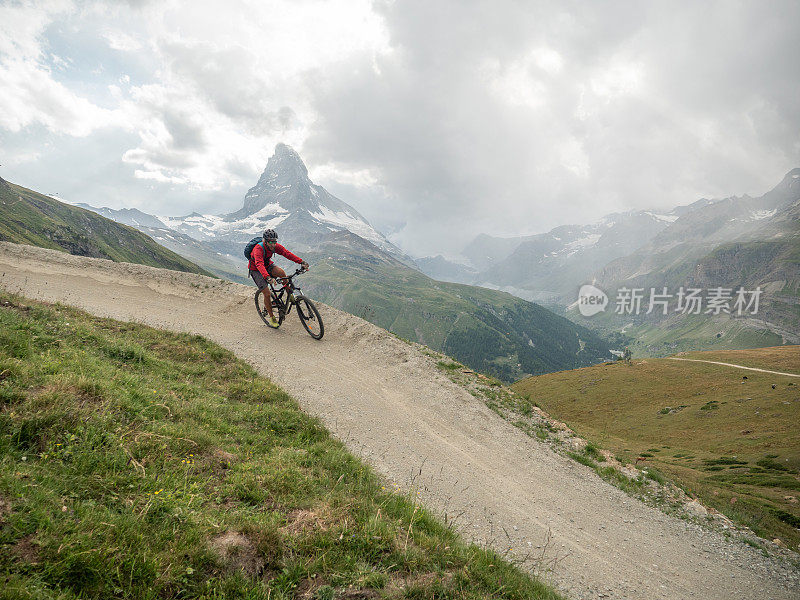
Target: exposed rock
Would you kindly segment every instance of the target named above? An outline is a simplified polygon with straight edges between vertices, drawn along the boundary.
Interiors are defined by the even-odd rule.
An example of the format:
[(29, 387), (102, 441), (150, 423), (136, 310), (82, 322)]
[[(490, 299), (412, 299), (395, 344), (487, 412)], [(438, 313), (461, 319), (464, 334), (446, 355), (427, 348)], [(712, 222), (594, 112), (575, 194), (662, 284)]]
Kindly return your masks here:
[(700, 502), (696, 500), (692, 500), (684, 505), (685, 510), (691, 514), (695, 516), (704, 517), (708, 515), (708, 510)]

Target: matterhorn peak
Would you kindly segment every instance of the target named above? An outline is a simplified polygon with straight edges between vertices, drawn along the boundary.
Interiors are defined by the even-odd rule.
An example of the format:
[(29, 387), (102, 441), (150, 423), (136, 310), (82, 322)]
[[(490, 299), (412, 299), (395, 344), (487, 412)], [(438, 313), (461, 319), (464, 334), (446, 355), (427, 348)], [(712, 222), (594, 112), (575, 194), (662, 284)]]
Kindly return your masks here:
[(294, 149), (283, 143), (278, 143), (275, 148), (274, 153), (269, 159), (266, 167), (259, 180), (257, 187), (263, 184), (280, 178), (298, 180), (308, 180), (308, 170), (300, 156)]
[(320, 240), (335, 232), (346, 231), (408, 263), (409, 259), (380, 233), (353, 207), (328, 192), (324, 187), (315, 184), (308, 178), (308, 170), (297, 152), (287, 144), (279, 143), (256, 185), (249, 189), (245, 196), (242, 208), (232, 213), (217, 216), (192, 214), (187, 217), (158, 217), (164, 225), (199, 240), (217, 242), (221, 251), (231, 253), (231, 245), (238, 246), (269, 228), (277, 231), (282, 242), (300, 251), (316, 247)]

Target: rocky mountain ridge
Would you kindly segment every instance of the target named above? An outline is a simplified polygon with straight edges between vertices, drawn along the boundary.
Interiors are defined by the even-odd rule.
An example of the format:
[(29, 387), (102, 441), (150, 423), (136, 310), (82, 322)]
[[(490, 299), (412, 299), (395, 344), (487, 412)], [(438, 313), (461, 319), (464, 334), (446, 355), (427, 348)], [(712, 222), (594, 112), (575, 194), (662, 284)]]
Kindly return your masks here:
[(499, 238), (481, 234), (463, 250), (456, 262), (438, 256), (416, 261), (424, 273), (446, 280), (501, 289), (530, 300), (565, 306), (574, 301), (580, 285), (593, 281), (606, 284), (638, 278), (687, 260), (699, 260), (719, 245), (739, 241), (770, 238), (777, 230), (790, 234), (797, 221), (786, 216), (800, 200), (800, 168), (788, 172), (777, 186), (760, 197), (738, 196), (714, 200), (704, 199), (664, 212), (641, 210), (612, 214), (593, 224), (561, 226), (542, 234), (509, 238)]
[(165, 226), (201, 241), (242, 243), (270, 228), (278, 228), (281, 239), (301, 250), (313, 248), (318, 237), (333, 231), (347, 230), (372, 243), (383, 250), (408, 262), (403, 252), (372, 227), (356, 209), (328, 192), (324, 187), (314, 184), (308, 176), (308, 169), (296, 151), (282, 143), (277, 145), (257, 183), (245, 195), (242, 208), (229, 214), (218, 215), (203, 215), (195, 213), (184, 217), (157, 216)]

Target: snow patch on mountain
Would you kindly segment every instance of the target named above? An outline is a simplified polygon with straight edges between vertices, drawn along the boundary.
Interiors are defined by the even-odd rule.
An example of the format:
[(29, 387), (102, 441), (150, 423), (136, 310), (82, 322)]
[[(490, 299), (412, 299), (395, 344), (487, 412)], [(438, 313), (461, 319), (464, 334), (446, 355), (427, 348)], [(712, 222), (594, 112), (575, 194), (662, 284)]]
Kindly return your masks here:
[(254, 214), (235, 221), (226, 221), (223, 217), (215, 215), (192, 215), (188, 217), (172, 217), (158, 216), (165, 226), (200, 240), (212, 239), (216, 237), (235, 234), (258, 235), (268, 228), (275, 228), (290, 216), (289, 212), (275, 204), (271, 204)]
[(751, 215), (751, 220), (761, 220), (772, 217), (777, 213), (777, 208), (772, 210), (760, 210), (752, 211), (750, 217)]
[(325, 206), (320, 204), (318, 212), (309, 211), (309, 214), (315, 219), (320, 222), (331, 225), (339, 229), (346, 229), (375, 244), (381, 247), (386, 244), (386, 240), (366, 222), (359, 218), (347, 212), (342, 211), (337, 212)]
[(590, 234), (566, 244), (562, 252), (566, 252), (568, 257), (579, 251), (595, 245), (601, 237), (601, 234)]
[(678, 215), (666, 214), (657, 214), (649, 211), (645, 211), (645, 215), (646, 214), (650, 216), (659, 221), (670, 223), (675, 222), (679, 217)]

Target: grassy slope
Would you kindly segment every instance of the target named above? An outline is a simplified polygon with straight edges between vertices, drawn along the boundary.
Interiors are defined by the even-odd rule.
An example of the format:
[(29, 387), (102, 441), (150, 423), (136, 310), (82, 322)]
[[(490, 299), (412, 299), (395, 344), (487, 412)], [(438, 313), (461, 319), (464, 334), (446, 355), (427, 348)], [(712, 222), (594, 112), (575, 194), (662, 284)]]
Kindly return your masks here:
[(706, 350), (734, 350), (752, 348), (769, 347), (782, 344), (784, 339), (774, 332), (742, 319), (731, 318), (726, 315), (717, 318), (702, 314), (674, 317), (668, 322), (663, 322), (656, 325), (646, 322), (640, 322), (625, 329), (625, 334), (635, 339), (629, 345), (635, 357), (666, 356), (679, 352), (701, 349)]
[[(700, 349), (740, 349), (765, 347), (783, 344), (782, 331), (797, 332), (800, 328), (800, 236), (793, 225), (786, 224), (784, 234), (771, 239), (733, 242), (720, 245), (702, 256), (694, 256), (669, 268), (625, 282), (625, 286), (645, 288), (646, 292), (642, 305), (646, 308), (650, 287), (666, 287), (674, 294), (681, 286), (698, 287), (706, 290), (718, 286), (735, 289), (753, 290), (759, 286), (766, 290), (761, 299), (758, 313), (744, 318), (722, 315), (713, 317), (709, 315), (672, 315), (675, 306), (671, 304), (669, 317), (662, 317), (657, 310), (653, 315), (621, 316), (613, 314), (614, 298), (610, 298), (611, 304), (607, 313), (584, 321), (579, 315), (570, 315), (579, 323), (585, 323), (607, 336), (627, 325), (625, 332), (631, 339), (629, 344), (635, 356), (665, 356), (680, 351)], [(698, 273), (702, 273), (702, 280), (697, 281)]]
[(493, 553), (466, 544), (417, 504), (413, 493), (403, 496), (388, 490), (370, 469), (353, 457), (317, 421), (301, 413), (295, 401), (228, 352), (203, 339), (93, 317), (62, 306), (48, 306), (0, 294), (0, 570), (4, 597), (31, 598), (279, 598), (388, 597), (439, 598), (558, 598), (556, 594)]
[[(800, 452), (800, 382), (795, 378), (738, 370), (722, 366), (657, 359), (647, 359), (627, 365), (622, 362), (530, 378), (516, 383), (512, 388), (582, 435), (630, 463), (638, 456), (711, 506), (768, 538), (779, 537), (796, 549), (800, 541)], [(772, 349), (759, 359), (757, 350), (749, 350), (739, 359), (736, 352), (698, 353), (703, 359), (771, 365), (769, 353), (781, 351), (780, 370), (800, 370), (800, 346)]]
[(0, 180), (0, 240), (60, 250), (78, 255), (105, 258), (120, 262), (128, 262), (207, 275), (211, 275), (193, 263), (156, 243), (138, 230), (117, 223), (90, 211), (68, 205), (33, 191)]
[(512, 381), (528, 374), (543, 373), (593, 364), (609, 356), (607, 344), (595, 334), (537, 305), (502, 292), (471, 286), (436, 281), (399, 263), (353, 255), (309, 254), (313, 270), (299, 282), (313, 297), (367, 320), (401, 337), (418, 342), (445, 353), (479, 371), (490, 373), (506, 381)]

